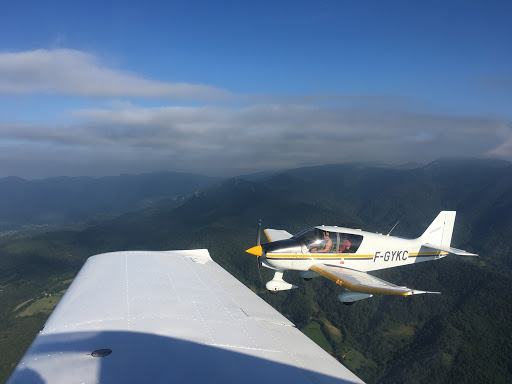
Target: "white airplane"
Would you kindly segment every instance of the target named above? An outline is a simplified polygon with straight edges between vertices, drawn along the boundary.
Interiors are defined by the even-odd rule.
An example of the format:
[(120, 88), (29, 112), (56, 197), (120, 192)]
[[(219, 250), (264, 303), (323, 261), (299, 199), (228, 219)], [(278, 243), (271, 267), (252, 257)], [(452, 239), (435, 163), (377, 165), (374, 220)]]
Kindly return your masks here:
[[(464, 256), (479, 256), (450, 246), (456, 211), (442, 211), (421, 236), (415, 239), (409, 239), (367, 232), (357, 229), (332, 226), (319, 226), (306, 229), (294, 235), (282, 230), (266, 229), (264, 232), (270, 242), (253, 247), (245, 251), (258, 257), (258, 269), (262, 265), (276, 271), (273, 279), (266, 283), (266, 288), (272, 293), (298, 287), (283, 280), (283, 272), (289, 270), (300, 271), (301, 276), (306, 280), (323, 275), (342, 287), (344, 291), (338, 295), (338, 299), (345, 304), (349, 305), (357, 301), (371, 297), (375, 294), (396, 295), (408, 296), (409, 295), (440, 292), (419, 291), (392, 284), (366, 273), (370, 271), (401, 266), (421, 262), (440, 259), (449, 254)], [(258, 228), (258, 245), (260, 236)]]
[(206, 249), (152, 252), (148, 251), (115, 252), (93, 256), (89, 258), (9, 378), (7, 384), (80, 383), (285, 383), (363, 383), (360, 379), (301, 332), (288, 320), (213, 261)]

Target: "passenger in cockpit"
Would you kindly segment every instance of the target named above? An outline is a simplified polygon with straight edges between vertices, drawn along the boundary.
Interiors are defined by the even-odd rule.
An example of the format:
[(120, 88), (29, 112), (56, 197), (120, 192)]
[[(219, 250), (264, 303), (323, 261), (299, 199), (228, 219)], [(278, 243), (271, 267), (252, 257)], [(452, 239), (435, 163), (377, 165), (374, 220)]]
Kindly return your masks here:
[(339, 252), (342, 253), (346, 253), (350, 252), (351, 243), (350, 242), (348, 239), (348, 238), (347, 234), (344, 234), (342, 243), (340, 245)]

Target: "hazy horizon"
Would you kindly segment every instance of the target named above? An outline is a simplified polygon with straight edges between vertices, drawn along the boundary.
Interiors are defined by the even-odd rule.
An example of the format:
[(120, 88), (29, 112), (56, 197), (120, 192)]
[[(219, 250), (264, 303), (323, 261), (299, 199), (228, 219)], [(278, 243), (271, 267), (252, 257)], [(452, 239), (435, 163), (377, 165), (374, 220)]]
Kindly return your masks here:
[(502, 159), (488, 158), (462, 157), (441, 157), (429, 162), (422, 163), (413, 161), (402, 163), (389, 163), (373, 161), (351, 161), (300, 166), (287, 168), (271, 169), (265, 169), (260, 171), (235, 173), (231, 174), (209, 174), (198, 172), (191, 172), (168, 169), (163, 169), (150, 171), (134, 172), (123, 172), (115, 174), (85, 175), (87, 174), (67, 175), (62, 174), (39, 177), (25, 177), (17, 175), (0, 176), (0, 179), (13, 178), (18, 178), (29, 181), (36, 180), (41, 180), (55, 178), (97, 178), (110, 177), (133, 176), (149, 174), (170, 173), (175, 173), (186, 174), (224, 179), (255, 175), (269, 173), (275, 173), (284, 172), (295, 169), (314, 167), (318, 167), (342, 165), (360, 165), (381, 168), (408, 169), (420, 168), (439, 161), (470, 161), (474, 160), (479, 161), (497, 161), (507, 163), (512, 165), (512, 161)]

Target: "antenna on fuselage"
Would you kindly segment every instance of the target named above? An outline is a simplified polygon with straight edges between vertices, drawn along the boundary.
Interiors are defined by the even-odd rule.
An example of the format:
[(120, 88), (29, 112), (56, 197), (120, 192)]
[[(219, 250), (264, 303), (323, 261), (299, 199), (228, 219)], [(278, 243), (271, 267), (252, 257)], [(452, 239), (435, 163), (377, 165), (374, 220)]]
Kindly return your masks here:
[(260, 219), (258, 224), (257, 235), (256, 245), (258, 246), (261, 245), (261, 219)]
[(390, 236), (391, 233), (398, 224), (399, 222), (398, 220), (396, 223), (389, 232), (386, 236)]

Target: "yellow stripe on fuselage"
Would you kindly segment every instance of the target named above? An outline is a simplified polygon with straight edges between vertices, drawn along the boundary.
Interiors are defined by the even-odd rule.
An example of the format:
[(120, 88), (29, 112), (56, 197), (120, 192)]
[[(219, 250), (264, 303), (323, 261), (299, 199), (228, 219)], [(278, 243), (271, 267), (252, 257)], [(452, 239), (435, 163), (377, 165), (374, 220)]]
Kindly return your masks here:
[[(365, 259), (372, 258), (376, 255), (372, 254), (367, 255), (345, 254), (325, 254), (321, 253), (311, 254), (286, 254), (270, 253), (265, 256), (268, 258), (277, 258), (304, 259), (327, 258), (350, 259)], [(446, 255), (449, 253), (443, 251), (434, 253), (430, 252), (423, 252), (409, 253), (409, 256), (429, 256)]]
[(324, 254), (320, 253), (316, 254), (281, 254), (275, 253), (273, 254), (266, 254), (266, 258), (302, 258), (306, 259), (325, 258), (356, 258), (354, 259), (361, 258), (366, 258), (366, 259), (375, 257), (372, 255), (353, 255), (331, 254)]
[(422, 252), (412, 253), (408, 254), (411, 256), (428, 255), (434, 256), (439, 255), (446, 255), (450, 253), (443, 251), (439, 251), (437, 252)]

